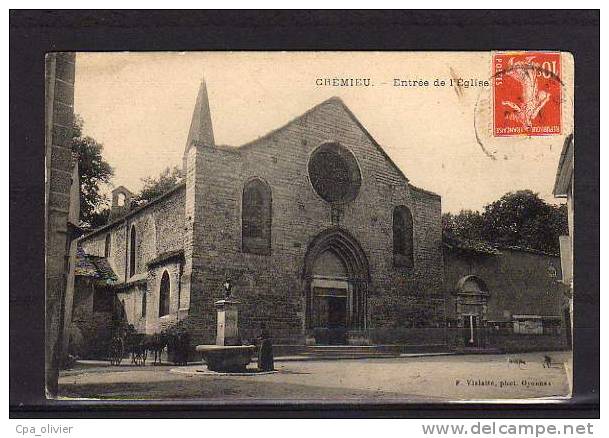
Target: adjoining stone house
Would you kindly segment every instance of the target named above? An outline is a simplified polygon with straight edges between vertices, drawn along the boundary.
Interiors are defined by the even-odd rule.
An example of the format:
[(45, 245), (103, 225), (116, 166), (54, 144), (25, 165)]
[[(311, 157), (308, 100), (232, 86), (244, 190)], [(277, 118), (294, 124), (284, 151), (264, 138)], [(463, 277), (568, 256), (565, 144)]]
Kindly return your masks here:
[(567, 321), (569, 321), (569, 332), (567, 336), (570, 346), (572, 342), (573, 316), (573, 260), (574, 242), (573, 238), (574, 234), (574, 137), (572, 133), (565, 140), (561, 153), (554, 186), (553, 193), (557, 198), (566, 198), (568, 215), (568, 235), (560, 236), (560, 249), (562, 273), (561, 282), (568, 287), (563, 302), (563, 312)]
[(564, 292), (564, 286), (560, 284), (560, 258), (556, 255), (530, 249), (514, 247), (498, 247), (485, 243), (445, 237), (444, 244), (445, 287), (447, 328), (447, 344), (463, 350), (490, 350), (513, 351), (552, 350), (567, 348), (568, 322), (564, 320), (561, 310), (561, 298)]
[(128, 321), (140, 332), (156, 333), (181, 321), (192, 335), (193, 344), (214, 343), (216, 328), (215, 301), (223, 297), (223, 283), (229, 278), (233, 285), (233, 296), (241, 302), (239, 320), (241, 338), (251, 341), (259, 332), (261, 322), (266, 324), (276, 344), (291, 346), (318, 344), (393, 345), (400, 349), (445, 349), (450, 338), (446, 324), (447, 299), (443, 255), (440, 195), (413, 186), (340, 99), (328, 99), (282, 127), (238, 148), (215, 144), (205, 84), (201, 84), (183, 158), (185, 178), (177, 187), (143, 206), (129, 208), (132, 194), (122, 186), (114, 189), (111, 222), (85, 236), (80, 242), (86, 254), (105, 258), (118, 279), (112, 287)]
[[(183, 317), (188, 302), (180, 298), (180, 288), (184, 280), (181, 274), (184, 264), (184, 230), (185, 218), (184, 214), (185, 184), (180, 184), (171, 191), (141, 207), (130, 210), (121, 208), (117, 203), (117, 191), (125, 191), (122, 187), (114, 189), (113, 196), (114, 219), (107, 225), (97, 229), (85, 236), (80, 243), (87, 257), (93, 257), (96, 262), (104, 260), (112, 271), (112, 283), (102, 285), (106, 291), (111, 291), (116, 297), (119, 311), (138, 332), (153, 334), (177, 322), (177, 314), (179, 307)], [(106, 277), (98, 270), (96, 276)], [(99, 282), (94, 282), (92, 286), (100, 287)], [(122, 211), (123, 215), (116, 215), (117, 210)], [(163, 290), (161, 295), (161, 279), (163, 279)], [(130, 197), (126, 197), (125, 202), (130, 203)]]

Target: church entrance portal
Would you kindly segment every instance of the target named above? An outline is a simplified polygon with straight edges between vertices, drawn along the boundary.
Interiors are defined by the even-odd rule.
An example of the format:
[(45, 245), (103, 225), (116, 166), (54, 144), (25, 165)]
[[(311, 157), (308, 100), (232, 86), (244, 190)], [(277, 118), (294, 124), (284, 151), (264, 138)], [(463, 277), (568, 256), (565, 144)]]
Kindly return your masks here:
[(310, 244), (305, 261), (306, 307), (306, 327), (308, 340), (320, 345), (337, 345), (351, 343), (359, 343), (365, 337), (366, 321), (367, 261), (359, 245), (352, 237), (342, 230), (325, 231)]

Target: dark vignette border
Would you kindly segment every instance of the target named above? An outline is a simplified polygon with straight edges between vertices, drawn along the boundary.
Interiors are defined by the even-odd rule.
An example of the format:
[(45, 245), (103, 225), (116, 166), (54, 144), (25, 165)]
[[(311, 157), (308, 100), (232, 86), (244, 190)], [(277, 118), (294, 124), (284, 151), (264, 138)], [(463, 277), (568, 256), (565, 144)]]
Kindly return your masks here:
[[(12, 10), (10, 14), (10, 49), (9, 260), (11, 297), (28, 290), (23, 299), (10, 300), (10, 417), (70, 418), (87, 417), (179, 418), (190, 417), (349, 417), (486, 418), (599, 418), (600, 309), (599, 218), (599, 164), (600, 12), (595, 10), (537, 11), (533, 15), (522, 11), (138, 11), (32, 11)], [(88, 404), (45, 400), (43, 392), (44, 362), (44, 54), (49, 51), (180, 50), (353, 50), (481, 51), (494, 49), (561, 50), (573, 53), (575, 60), (575, 123), (576, 127), (575, 188), (575, 274), (577, 285), (575, 308), (575, 396), (571, 402), (560, 404), (493, 405), (481, 404), (352, 405), (344, 404), (198, 406), (192, 403), (104, 403)]]

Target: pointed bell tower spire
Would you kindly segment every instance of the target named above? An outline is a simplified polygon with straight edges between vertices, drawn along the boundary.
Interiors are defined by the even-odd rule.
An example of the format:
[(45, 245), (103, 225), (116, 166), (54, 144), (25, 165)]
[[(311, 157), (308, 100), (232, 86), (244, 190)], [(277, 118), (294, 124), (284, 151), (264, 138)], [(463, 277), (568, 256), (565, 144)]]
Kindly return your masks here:
[(185, 149), (185, 155), (193, 144), (198, 145), (211, 147), (215, 146), (213, 130), (209, 105), (208, 95), (205, 80), (202, 78), (193, 112), (189, 133)]

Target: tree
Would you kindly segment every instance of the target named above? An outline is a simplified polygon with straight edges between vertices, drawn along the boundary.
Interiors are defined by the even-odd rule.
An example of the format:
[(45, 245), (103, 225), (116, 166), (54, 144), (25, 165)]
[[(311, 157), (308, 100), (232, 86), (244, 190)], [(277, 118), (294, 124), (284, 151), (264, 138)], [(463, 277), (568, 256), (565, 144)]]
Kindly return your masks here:
[(136, 195), (135, 200), (137, 204), (147, 202), (163, 194), (177, 185), (183, 179), (183, 172), (181, 168), (177, 166), (171, 167), (166, 167), (156, 178), (152, 177), (148, 177), (141, 179), (144, 184), (142, 189), (138, 195)]
[(482, 238), (496, 244), (522, 246), (549, 252), (559, 252), (559, 236), (567, 233), (567, 223), (566, 208), (551, 205), (542, 200), (538, 195), (529, 190), (508, 193), (498, 200), (486, 206), (483, 215), (484, 222), (482, 230)]
[(442, 215), (442, 229), (448, 234), (457, 237), (474, 240), (481, 239), (482, 234), (483, 220), (482, 216), (479, 211), (462, 210), (459, 214), (446, 213)]
[(92, 213), (90, 217), (88, 222), (91, 228), (94, 229), (102, 226), (107, 224), (110, 215), (111, 207), (102, 207)]
[(80, 219), (92, 227), (102, 226), (106, 221), (108, 216), (104, 209), (108, 204), (108, 196), (102, 192), (102, 186), (110, 183), (111, 178), (114, 173), (113, 169), (108, 162), (105, 161), (102, 155), (103, 149), (103, 145), (89, 136), (83, 136), (83, 120), (80, 116), (75, 115), (73, 124), (72, 137), (72, 152), (77, 155), (79, 166), (80, 190)]
[(471, 240), (484, 240), (498, 245), (509, 246), (517, 246), (555, 253), (559, 252), (559, 244), (558, 237), (567, 233), (567, 214), (565, 205), (559, 206), (550, 205), (529, 189), (515, 192), (509, 192), (496, 201), (485, 206), (483, 213), (468, 211), (463, 211), (455, 215), (448, 213), (444, 214), (442, 218), (443, 231), (446, 235)]

